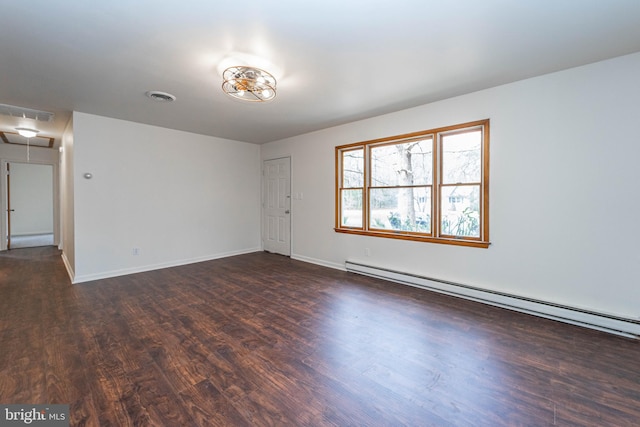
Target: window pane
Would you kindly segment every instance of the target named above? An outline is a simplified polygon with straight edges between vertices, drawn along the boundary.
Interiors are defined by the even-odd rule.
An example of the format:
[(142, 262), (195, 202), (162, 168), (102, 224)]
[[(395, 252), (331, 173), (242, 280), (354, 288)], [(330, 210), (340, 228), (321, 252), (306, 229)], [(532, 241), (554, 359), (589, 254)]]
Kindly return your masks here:
[(468, 185), (466, 186), (447, 186), (441, 187), (441, 235), (472, 237), (480, 238), (480, 185)]
[(442, 136), (442, 156), (443, 160), (442, 169), (443, 184), (472, 183), (480, 183), (482, 174), (481, 163), (481, 155), (482, 133), (479, 129), (468, 132)]
[(342, 154), (342, 164), (343, 188), (349, 188), (364, 187), (364, 149), (344, 151)]
[(341, 215), (341, 225), (348, 227), (362, 227), (363, 212), (362, 208), (363, 198), (363, 189), (354, 189), (352, 190), (342, 190), (342, 199), (341, 206), (342, 210)]
[(379, 229), (431, 233), (431, 187), (414, 187), (412, 188), (376, 188), (370, 190), (370, 228)]
[(432, 137), (425, 138), (425, 139), (398, 144), (375, 146), (371, 147), (371, 185), (376, 187), (391, 186), (428, 185), (432, 184), (433, 148)]

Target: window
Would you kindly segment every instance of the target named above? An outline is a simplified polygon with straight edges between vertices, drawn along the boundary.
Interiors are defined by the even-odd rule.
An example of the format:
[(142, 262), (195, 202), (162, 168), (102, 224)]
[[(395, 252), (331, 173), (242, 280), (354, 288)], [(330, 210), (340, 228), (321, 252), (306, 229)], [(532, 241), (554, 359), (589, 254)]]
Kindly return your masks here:
[(481, 247), (488, 247), (488, 183), (489, 161), (489, 119), (449, 127), (352, 144), (336, 147), (336, 231), (348, 233)]

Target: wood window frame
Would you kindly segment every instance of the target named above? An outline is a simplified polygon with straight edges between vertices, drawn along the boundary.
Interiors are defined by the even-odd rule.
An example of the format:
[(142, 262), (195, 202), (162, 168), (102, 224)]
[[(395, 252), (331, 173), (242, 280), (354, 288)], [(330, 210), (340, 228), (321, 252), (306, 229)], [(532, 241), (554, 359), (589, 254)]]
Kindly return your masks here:
[[(489, 247), (489, 137), (490, 119), (471, 122), (411, 133), (343, 145), (335, 147), (335, 231), (342, 233), (445, 244), (483, 248)], [(371, 186), (371, 147), (404, 143), (408, 141), (425, 138), (432, 136), (432, 184), (413, 185), (413, 187), (431, 187), (431, 200), (430, 233), (374, 228), (370, 223), (370, 190), (381, 186)], [(470, 131), (477, 129), (482, 131), (481, 154), (481, 183), (443, 183), (443, 160), (442, 137)], [(479, 237), (444, 235), (441, 230), (442, 226), (441, 200), (444, 187), (453, 186), (479, 186)], [(343, 187), (343, 176), (342, 165), (343, 153), (363, 149), (364, 154), (362, 200), (362, 227), (342, 225), (342, 193), (347, 187)], [(393, 186), (389, 188), (400, 188), (403, 186)]]

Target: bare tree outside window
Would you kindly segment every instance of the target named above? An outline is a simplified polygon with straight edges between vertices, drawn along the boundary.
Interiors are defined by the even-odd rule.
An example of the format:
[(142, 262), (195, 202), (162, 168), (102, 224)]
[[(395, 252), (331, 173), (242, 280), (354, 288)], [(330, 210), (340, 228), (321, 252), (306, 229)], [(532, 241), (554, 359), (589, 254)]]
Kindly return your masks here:
[(426, 138), (398, 144), (375, 146), (371, 147), (372, 182), (371, 187), (371, 207), (372, 227), (391, 230), (422, 232), (430, 232), (432, 168), (433, 160), (433, 138)]

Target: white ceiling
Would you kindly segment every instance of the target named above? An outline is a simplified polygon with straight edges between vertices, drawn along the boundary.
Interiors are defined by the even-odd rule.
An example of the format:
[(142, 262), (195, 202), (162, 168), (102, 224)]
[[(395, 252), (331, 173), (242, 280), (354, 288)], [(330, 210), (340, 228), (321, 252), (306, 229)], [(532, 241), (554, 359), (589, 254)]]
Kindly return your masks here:
[[(538, 75), (640, 51), (640, 0), (412, 0), (234, 1), (86, 0), (4, 1), (1, 12), (0, 39), (0, 103), (55, 112), (55, 122), (45, 123), (0, 116), (0, 130), (13, 131), (16, 126), (38, 127), (44, 136), (60, 137), (72, 110), (253, 143), (263, 143), (394, 111)], [(219, 65), (224, 59), (248, 57), (277, 76), (278, 95), (274, 101), (262, 104), (239, 102), (222, 93)], [(159, 103), (144, 96), (147, 90), (166, 91), (178, 97), (174, 103)]]

